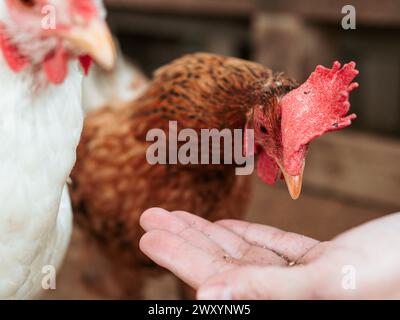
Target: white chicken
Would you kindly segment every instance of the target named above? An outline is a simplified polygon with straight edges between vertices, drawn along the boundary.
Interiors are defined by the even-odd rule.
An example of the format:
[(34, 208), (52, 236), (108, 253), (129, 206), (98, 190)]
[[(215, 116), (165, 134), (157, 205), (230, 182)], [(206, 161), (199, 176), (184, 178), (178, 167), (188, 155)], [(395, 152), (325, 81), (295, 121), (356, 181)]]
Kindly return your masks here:
[[(43, 267), (50, 265), (58, 268), (63, 258), (70, 239), (72, 216), (66, 182), (75, 161), (75, 153), (82, 129), (83, 119), (81, 103), (82, 73), (78, 66), (77, 59), (81, 62), (83, 69), (88, 70), (91, 58), (107, 69), (113, 68), (115, 58), (115, 51), (110, 33), (104, 21), (105, 11), (100, 0), (0, 0), (0, 111), (0, 198), (1, 202), (0, 217), (0, 299), (21, 299), (34, 298), (42, 289)], [(56, 22), (55, 26), (45, 27), (44, 19)]]

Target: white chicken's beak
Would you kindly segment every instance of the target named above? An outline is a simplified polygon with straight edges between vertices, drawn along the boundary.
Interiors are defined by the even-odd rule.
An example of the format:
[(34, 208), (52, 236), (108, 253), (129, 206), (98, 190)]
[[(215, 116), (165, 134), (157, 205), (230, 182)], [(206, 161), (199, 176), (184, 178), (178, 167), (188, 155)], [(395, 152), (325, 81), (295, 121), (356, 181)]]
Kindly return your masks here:
[(299, 197), (301, 193), (303, 176), (305, 164), (305, 162), (303, 162), (300, 174), (297, 176), (292, 176), (288, 174), (284, 168), (284, 167), (278, 160), (277, 163), (283, 175), (290, 194), (293, 200), (297, 200)]
[(111, 33), (106, 23), (102, 20), (92, 19), (87, 26), (75, 26), (68, 30), (60, 33), (61, 37), (69, 42), (75, 48), (83, 51), (90, 56), (97, 63), (103, 68), (108, 71), (113, 69), (115, 65), (117, 57), (115, 45), (114, 45)]

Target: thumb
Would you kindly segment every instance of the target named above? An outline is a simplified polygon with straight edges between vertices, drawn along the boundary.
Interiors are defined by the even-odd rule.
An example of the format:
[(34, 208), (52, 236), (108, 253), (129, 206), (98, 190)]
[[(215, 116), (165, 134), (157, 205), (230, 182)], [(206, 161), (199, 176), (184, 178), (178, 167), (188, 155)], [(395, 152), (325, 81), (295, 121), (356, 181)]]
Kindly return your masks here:
[(311, 299), (313, 296), (315, 282), (313, 274), (308, 266), (299, 266), (287, 268), (269, 267), (243, 267), (218, 274), (207, 281), (199, 289), (196, 297), (200, 300), (234, 300), (257, 299)]

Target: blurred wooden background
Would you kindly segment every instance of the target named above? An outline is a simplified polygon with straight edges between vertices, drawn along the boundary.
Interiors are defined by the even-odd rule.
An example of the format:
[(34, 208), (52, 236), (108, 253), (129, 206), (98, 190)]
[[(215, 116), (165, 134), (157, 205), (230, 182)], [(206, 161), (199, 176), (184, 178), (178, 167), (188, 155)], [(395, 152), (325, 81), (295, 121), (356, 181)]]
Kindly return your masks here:
[[(271, 0), (267, 1), (241, 0), (106, 0), (109, 10), (109, 21), (120, 42), (124, 52), (141, 66), (148, 75), (158, 67), (185, 53), (200, 51), (206, 51), (256, 60), (277, 70), (282, 70), (302, 81), (319, 64), (330, 65), (336, 59), (343, 61), (355, 60), (361, 72), (358, 78), (361, 86), (352, 96), (352, 110), (359, 115), (352, 128), (339, 133), (329, 134), (313, 142), (306, 167), (303, 196), (297, 202), (291, 201), (283, 183), (275, 188), (265, 186), (255, 177), (256, 187), (248, 219), (307, 235), (322, 240), (330, 239), (339, 233), (361, 223), (399, 210), (400, 204), (400, 0), (351, 0), (357, 11), (357, 30), (345, 30), (341, 29), (342, 7), (349, 1), (335, 0)], [(85, 254), (79, 249), (83, 242), (82, 235), (76, 230), (71, 248), (58, 282), (58, 290), (50, 293), (47, 298), (102, 298), (86, 290), (85, 283), (96, 281), (96, 277), (107, 276), (107, 266), (100, 256)], [(161, 284), (157, 282), (151, 296), (161, 298), (176, 298), (172, 280), (165, 279)]]

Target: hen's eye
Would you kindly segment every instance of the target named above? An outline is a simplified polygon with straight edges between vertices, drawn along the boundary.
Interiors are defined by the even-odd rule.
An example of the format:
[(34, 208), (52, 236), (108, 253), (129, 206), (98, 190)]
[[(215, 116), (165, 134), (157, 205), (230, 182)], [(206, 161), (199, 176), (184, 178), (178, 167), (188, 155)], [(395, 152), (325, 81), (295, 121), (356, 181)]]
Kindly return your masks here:
[(36, 3), (36, 0), (19, 0), (21, 4), (22, 4), (27, 7), (34, 7)]
[(265, 134), (268, 134), (268, 131), (266, 127), (262, 125), (260, 127), (260, 131)]

